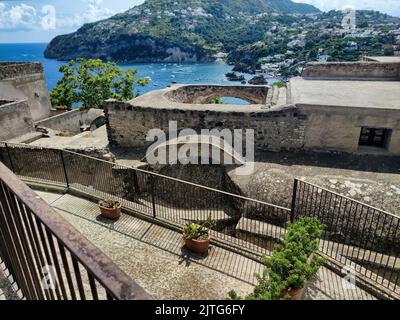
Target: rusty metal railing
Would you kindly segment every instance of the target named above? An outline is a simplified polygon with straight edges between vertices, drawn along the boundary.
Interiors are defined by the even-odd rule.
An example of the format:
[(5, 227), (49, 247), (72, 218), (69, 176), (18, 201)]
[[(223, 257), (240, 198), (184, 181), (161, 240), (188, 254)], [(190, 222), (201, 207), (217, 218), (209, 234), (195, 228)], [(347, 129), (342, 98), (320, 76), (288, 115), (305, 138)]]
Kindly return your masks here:
[(147, 171), (107, 161), (70, 151), (37, 147), (17, 144), (8, 144), (0, 142), (0, 160), (19, 176), (27, 181), (38, 181), (47, 185), (53, 183), (58, 186), (99, 198), (109, 197), (118, 199), (125, 208), (150, 218), (154, 221), (168, 222), (181, 227), (189, 221), (201, 222), (207, 220), (209, 216), (217, 222), (213, 232), (213, 238), (220, 240), (243, 253), (259, 256), (271, 253), (275, 243), (280, 240), (285, 231), (286, 224), (289, 220), (294, 221), (305, 216), (314, 216), (326, 225), (320, 252), (331, 260), (353, 268), (357, 276), (362, 276), (375, 286), (400, 297), (400, 217), (370, 206), (323, 188), (295, 179), (291, 209), (248, 198), (232, 192), (227, 192)]
[(150, 299), (149, 295), (134, 281), (121, 270), (101, 251), (80, 234), (76, 229), (62, 218), (9, 170), (5, 165), (0, 162), (0, 257), (21, 292), (23, 297), (29, 300), (56, 299), (64, 300), (133, 299)]
[(275, 240), (280, 238), (282, 231), (290, 217), (290, 209), (249, 198), (241, 195), (223, 191), (156, 173), (107, 161), (71, 151), (17, 144), (0, 142), (0, 160), (25, 181), (35, 181), (46, 184), (55, 184), (60, 187), (87, 193), (102, 198), (114, 198), (122, 203), (123, 207), (127, 208), (146, 216), (182, 227), (189, 221), (200, 222), (206, 221), (210, 216), (216, 223), (214, 229), (213, 238), (224, 242), (236, 248), (242, 252), (259, 255), (270, 254)]

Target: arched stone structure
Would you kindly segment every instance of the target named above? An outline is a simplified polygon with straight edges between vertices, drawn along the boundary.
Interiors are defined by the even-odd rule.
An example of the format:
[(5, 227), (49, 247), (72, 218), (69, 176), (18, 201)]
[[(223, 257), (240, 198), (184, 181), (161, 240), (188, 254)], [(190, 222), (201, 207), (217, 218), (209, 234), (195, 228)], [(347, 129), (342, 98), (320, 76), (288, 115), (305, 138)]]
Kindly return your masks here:
[(176, 87), (166, 93), (165, 97), (174, 102), (188, 104), (208, 104), (213, 99), (217, 97), (230, 97), (242, 99), (247, 101), (251, 104), (259, 104), (264, 105), (267, 103), (268, 93), (271, 87), (265, 86), (234, 86), (212, 85), (188, 85)]
[[(292, 105), (271, 106), (273, 91), (269, 86), (234, 86), (212, 85), (174, 85), (163, 89), (153, 91), (138, 97), (128, 102), (121, 102), (110, 100), (105, 103), (104, 110), (107, 120), (106, 124), (110, 145), (125, 148), (147, 148), (152, 144), (146, 138), (150, 130), (158, 129), (168, 133), (171, 121), (176, 122), (176, 130), (178, 134), (185, 129), (194, 130), (196, 134), (201, 134), (203, 129), (210, 130), (222, 130), (226, 129), (233, 133), (235, 130), (239, 135), (240, 129), (243, 134), (249, 130), (254, 130), (254, 148), (260, 150), (276, 151), (285, 150), (298, 150), (304, 147), (304, 130), (305, 120), (299, 113), (296, 107)], [(254, 102), (249, 105), (219, 104), (200, 103), (208, 100), (217, 95), (238, 97)], [(171, 138), (167, 136), (167, 141)]]

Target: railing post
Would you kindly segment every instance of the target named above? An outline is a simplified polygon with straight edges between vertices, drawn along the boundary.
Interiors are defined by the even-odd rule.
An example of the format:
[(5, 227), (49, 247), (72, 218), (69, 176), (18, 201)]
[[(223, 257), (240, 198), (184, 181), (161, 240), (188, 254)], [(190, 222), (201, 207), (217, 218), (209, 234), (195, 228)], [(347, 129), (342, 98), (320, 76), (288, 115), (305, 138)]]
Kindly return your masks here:
[(137, 173), (135, 169), (133, 169), (133, 180), (135, 193), (138, 194), (140, 193), (138, 180)]
[(290, 222), (292, 222), (293, 223), (295, 219), (296, 201), (297, 195), (298, 184), (298, 181), (295, 177), (294, 182), (292, 198), (291, 209), (290, 218)]
[(155, 200), (155, 196), (154, 192), (155, 194), (154, 181), (154, 177), (150, 174), (151, 193), (152, 202), (153, 214), (153, 218), (156, 218), (156, 213)]
[(63, 170), (64, 174), (67, 187), (68, 189), (69, 187), (69, 182), (66, 168), (64, 159), (63, 154), (63, 150), (60, 150), (60, 154)]
[(8, 145), (9, 144), (5, 142), (5, 146), (9, 160), (11, 168), (11, 169), (15, 174), (15, 169), (11, 156), (10, 151)]

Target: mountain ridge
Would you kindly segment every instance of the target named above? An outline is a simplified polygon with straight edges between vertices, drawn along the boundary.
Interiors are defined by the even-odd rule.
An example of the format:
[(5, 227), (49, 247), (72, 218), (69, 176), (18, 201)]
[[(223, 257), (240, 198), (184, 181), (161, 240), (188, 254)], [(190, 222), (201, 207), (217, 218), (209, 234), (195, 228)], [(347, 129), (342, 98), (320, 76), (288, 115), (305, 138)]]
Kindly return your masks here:
[(228, 52), (237, 46), (248, 44), (256, 41), (262, 37), (263, 30), (255, 30), (252, 26), (255, 17), (266, 15), (318, 13), (318, 9), (310, 5), (292, 2), (291, 0), (209, 0), (205, 1), (193, 0), (147, 0), (142, 4), (126, 11), (104, 20), (84, 25), (75, 32), (65, 35), (58, 36), (51, 41), (45, 51), (45, 57), (62, 60), (75, 59), (79, 57), (88, 58), (97, 58), (122, 62), (205, 62), (213, 60), (213, 55), (220, 51)]

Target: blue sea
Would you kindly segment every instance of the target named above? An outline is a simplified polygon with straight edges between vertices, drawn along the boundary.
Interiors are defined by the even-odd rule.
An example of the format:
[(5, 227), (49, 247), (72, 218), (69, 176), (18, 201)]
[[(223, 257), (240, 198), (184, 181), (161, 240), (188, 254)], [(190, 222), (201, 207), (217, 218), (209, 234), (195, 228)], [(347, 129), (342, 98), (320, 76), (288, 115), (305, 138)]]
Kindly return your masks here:
[[(140, 89), (140, 93), (142, 94), (152, 90), (164, 88), (174, 82), (185, 84), (241, 84), (237, 82), (230, 82), (226, 79), (225, 74), (231, 71), (232, 67), (226, 64), (212, 63), (201, 64), (197, 63), (183, 64), (145, 63), (147, 64), (133, 64), (121, 65), (125, 69), (137, 68), (139, 77), (148, 77), (152, 80), (150, 85)], [(21, 44), (0, 44), (0, 61), (37, 61), (42, 63), (44, 68), (47, 83), (49, 90), (53, 89), (61, 75), (58, 70), (61, 65), (66, 63), (61, 61), (46, 59), (43, 54), (47, 44), (45, 43), (32, 43), (30, 44), (25, 43)], [(224, 100), (230, 103), (238, 102), (233, 98), (229, 98), (230, 101)], [(244, 74), (248, 81), (253, 76)], [(267, 79), (271, 83), (275, 82), (275, 79)]]

